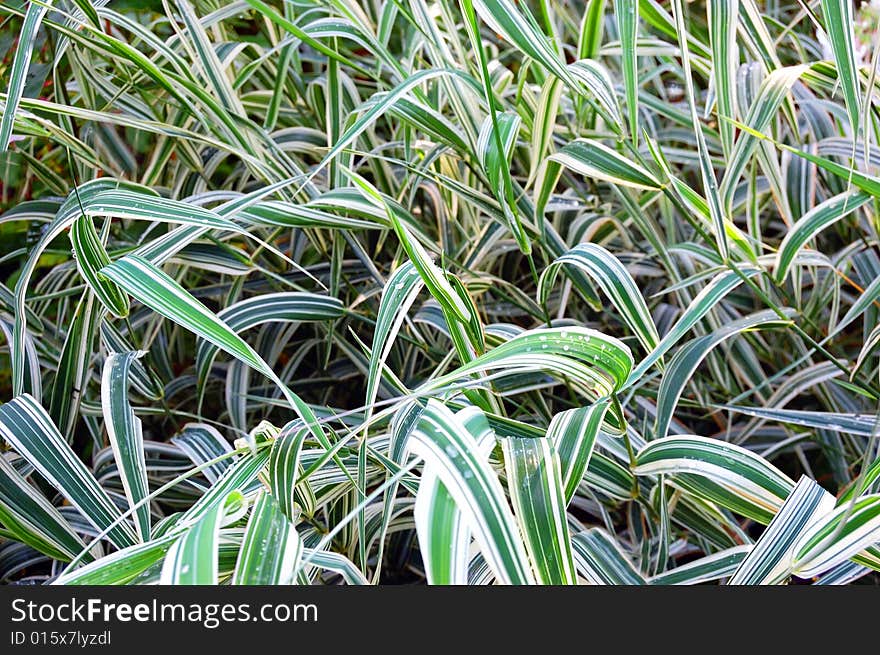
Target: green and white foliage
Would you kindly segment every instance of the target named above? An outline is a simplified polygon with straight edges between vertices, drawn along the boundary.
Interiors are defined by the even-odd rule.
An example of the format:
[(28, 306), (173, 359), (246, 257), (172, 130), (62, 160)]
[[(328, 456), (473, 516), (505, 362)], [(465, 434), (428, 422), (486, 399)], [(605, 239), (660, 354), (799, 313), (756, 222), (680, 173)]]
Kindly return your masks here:
[(877, 582), (880, 568), (880, 220), (880, 125), (876, 10), (837, 0), (809, 3), (495, 0), (171, 1), (17, 0), (0, 5), (0, 551), (0, 581), (51, 584), (756, 584)]

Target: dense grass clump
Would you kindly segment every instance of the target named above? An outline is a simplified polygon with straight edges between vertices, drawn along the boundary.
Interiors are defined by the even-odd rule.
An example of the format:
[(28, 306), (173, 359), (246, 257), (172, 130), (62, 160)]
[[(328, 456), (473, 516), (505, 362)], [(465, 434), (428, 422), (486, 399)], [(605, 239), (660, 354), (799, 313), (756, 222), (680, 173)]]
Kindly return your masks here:
[(873, 582), (880, 567), (880, 470), (877, 443), (880, 323), (880, 111), (880, 15), (873, 3), (646, 0), (165, 0), (146, 3), (59, 0), (4, 3), (0, 10), (0, 329), (0, 580), (7, 583), (460, 584), (744, 584)]

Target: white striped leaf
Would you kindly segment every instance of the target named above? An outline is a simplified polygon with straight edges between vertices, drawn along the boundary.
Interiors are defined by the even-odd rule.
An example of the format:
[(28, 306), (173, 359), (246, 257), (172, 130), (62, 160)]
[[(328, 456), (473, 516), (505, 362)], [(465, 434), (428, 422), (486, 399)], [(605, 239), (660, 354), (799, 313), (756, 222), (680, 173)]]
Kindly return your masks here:
[(688, 331), (696, 324), (729, 293), (743, 282), (743, 278), (748, 278), (757, 274), (761, 269), (748, 265), (738, 269), (738, 271), (728, 270), (718, 273), (694, 298), (676, 322), (663, 337), (657, 347), (643, 360), (637, 365), (630, 375), (628, 381), (623, 387), (625, 389), (638, 380)]
[(293, 228), (298, 227), (311, 227), (325, 229), (368, 229), (387, 228), (387, 218), (382, 214), (370, 214), (369, 220), (352, 215), (337, 215), (326, 209), (350, 210), (348, 214), (354, 214), (354, 210), (341, 204), (335, 203), (336, 199), (330, 192), (305, 204), (295, 204), (272, 200), (257, 203), (239, 212), (240, 217), (254, 224)]
[(231, 453), (232, 449), (229, 443), (223, 437), (216, 428), (204, 423), (188, 423), (175, 435), (170, 439), (171, 443), (178, 447), (197, 467), (211, 462), (207, 467), (202, 469), (202, 474), (213, 484), (218, 480), (231, 464), (230, 459), (224, 459), (214, 462), (212, 461)]
[(188, 245), (168, 259), (168, 263), (173, 263), (203, 271), (209, 271), (232, 276), (243, 276), (252, 272), (255, 268), (247, 262), (250, 257), (244, 250), (224, 244), (220, 245), (196, 242)]
[(128, 189), (104, 188), (87, 195), (81, 195), (81, 202), (71, 206), (67, 211), (80, 216), (91, 217), (108, 217), (168, 223), (175, 223), (234, 232), (240, 232), (241, 228), (230, 220), (211, 210), (193, 204), (167, 198), (163, 198)]
[(728, 577), (734, 573), (739, 565), (747, 556), (753, 547), (752, 544), (732, 547), (692, 561), (660, 574), (654, 575), (649, 582), (654, 585), (695, 585)]
[(510, 584), (532, 584), (534, 580), (527, 554), (514, 517), (497, 477), (490, 467), (479, 455), (479, 447), (460, 420), (448, 408), (433, 399), (429, 399), (407, 441), (407, 450), (424, 460), (424, 466), (432, 470), (451, 495), (478, 543), (484, 556), (500, 582)]
[(151, 521), (149, 504), (138, 504), (148, 496), (149, 491), (143, 441), (142, 424), (130, 404), (128, 395), (129, 375), (132, 362), (144, 355), (142, 351), (110, 354), (105, 361), (103, 370), (101, 386), (101, 405), (109, 440), (126, 497), (131, 508), (137, 506), (134, 513), (136, 527), (141, 541), (145, 541), (149, 538)]
[(272, 445), (267, 472), (269, 487), (280, 510), (290, 520), (295, 520), (301, 510), (307, 516), (313, 516), (317, 502), (311, 486), (307, 479), (298, 482), (303, 475), (303, 468), (301, 462), (302, 450), (309, 433), (301, 424), (295, 422), (284, 427)]
[(422, 278), (412, 262), (407, 262), (397, 268), (388, 279), (383, 289), (373, 335), (372, 347), (370, 351), (369, 371), (367, 375), (365, 405), (368, 420), (377, 396), (381, 378), (380, 371), (383, 367), (406, 315), (422, 287)]
[(264, 360), (233, 330), (190, 294), (172, 278), (151, 263), (137, 256), (128, 255), (102, 269), (102, 274), (109, 278), (150, 309), (179, 324), (266, 376), (276, 384), (315, 436), (326, 444), (326, 436), (311, 408), (287, 387)]
[(629, 123), (630, 136), (634, 144), (638, 142), (639, 133), (638, 126), (638, 93), (639, 83), (637, 65), (638, 56), (636, 43), (638, 34), (638, 0), (614, 0), (614, 11), (621, 48), (621, 62)]
[(794, 573), (800, 577), (808, 578), (830, 570), (851, 557), (858, 555), (864, 549), (880, 542), (880, 494), (871, 494), (843, 503), (814, 523), (798, 540), (794, 548)]
[(475, 0), (472, 4), (478, 15), (497, 33), (502, 35), (518, 49), (539, 63), (576, 90), (578, 86), (572, 78), (554, 45), (548, 37), (543, 33), (534, 17), (526, 6), (522, 4), (517, 5), (511, 0)]
[(270, 494), (260, 491), (254, 503), (242, 541), (232, 582), (237, 585), (265, 585), (290, 584), (294, 582), (294, 572), (298, 567), (298, 562), (302, 555), (303, 545), (294, 525), (281, 510)]
[(866, 204), (872, 196), (864, 191), (855, 190), (842, 193), (832, 197), (818, 205), (802, 216), (788, 232), (779, 248), (775, 265), (775, 278), (780, 282), (784, 282), (797, 255), (804, 246), (820, 232)]
[[(433, 468), (425, 468), (420, 479), (413, 511), (422, 559), (428, 584), (435, 585), (458, 585), (467, 584), (470, 552), (471, 531), (453, 496), (441, 481)], [(494, 431), (490, 428), (484, 414), (474, 406), (459, 411), (456, 415), (477, 443), (479, 455), (485, 462), (496, 443)]]
[(769, 31), (758, 6), (754, 0), (741, 0), (739, 4), (740, 16), (743, 23), (743, 34), (750, 42), (753, 48), (757, 52), (763, 63), (766, 70), (773, 71), (781, 67), (775, 42)]
[[(158, 400), (162, 398), (164, 391), (163, 386), (155, 373), (138, 359), (134, 359), (131, 363), (129, 374), (129, 381), (133, 389), (139, 394), (151, 400)], [(132, 347), (129, 337), (124, 334), (112, 323), (105, 320), (101, 322), (100, 329), (102, 342), (108, 353), (123, 353), (137, 350)]]
[[(306, 292), (279, 292), (254, 296), (227, 306), (216, 314), (216, 319), (224, 324), (236, 334), (268, 322), (279, 322), (328, 321), (341, 317), (344, 310), (342, 303), (338, 299), (323, 295)], [(199, 379), (203, 384), (220, 347), (213, 341), (204, 339), (199, 341), (196, 353), (196, 368)]]
[[(664, 372), (657, 394), (656, 420), (654, 434), (658, 438), (667, 436), (667, 432), (680, 397), (696, 369), (713, 348), (732, 337), (754, 329), (788, 324), (780, 320), (776, 312), (772, 310), (763, 310), (732, 322), (716, 330), (711, 334), (697, 337), (680, 348), (670, 360)], [(795, 313), (790, 309), (789, 314)]]
[(66, 570), (51, 583), (57, 585), (122, 585), (135, 582), (140, 575), (153, 566), (161, 562), (170, 547), (178, 537), (174, 534), (167, 534), (153, 540), (127, 547), (106, 555), (95, 561), (77, 568)]
[(868, 465), (863, 467), (859, 474), (849, 487), (838, 496), (838, 504), (844, 504), (867, 492), (872, 492), (877, 490), (878, 479), (880, 481), (880, 456)]
[(93, 293), (87, 291), (77, 304), (61, 350), (54, 382), (49, 395), (49, 414), (61, 433), (70, 439), (78, 417), (83, 390), (86, 386), (90, 372), (90, 362), (94, 339), (104, 312), (103, 307), (97, 302)]
[(723, 409), (767, 420), (813, 428), (823, 429), (871, 437), (876, 431), (877, 417), (872, 414), (864, 414), (781, 409), (756, 407), (748, 407), (736, 405), (724, 405)]
[(880, 342), (880, 325), (877, 325), (865, 338), (858, 355), (850, 377), (853, 379), (861, 371), (865, 364), (870, 361), (870, 357)]
[(579, 31), (578, 52), (580, 57), (595, 57), (598, 53), (601, 43), (604, 30), (604, 17), (606, 5), (606, 0), (590, 0), (587, 4)]
[(547, 430), (547, 438), (553, 442), (560, 460), (563, 489), (566, 505), (571, 502), (589, 466), (598, 433), (611, 402), (611, 398), (601, 398), (591, 405), (561, 412), (554, 416)]
[(758, 139), (767, 132), (771, 121), (776, 114), (794, 84), (806, 70), (807, 66), (792, 66), (773, 70), (763, 81), (757, 96), (752, 103), (744, 123), (750, 129), (745, 129), (736, 142), (732, 155), (727, 162), (721, 183), (721, 193), (725, 207), (731, 207), (738, 182), (759, 144)]
[(369, 584), (361, 572), (350, 559), (341, 554), (329, 551), (318, 551), (308, 548), (304, 550), (304, 555), (301, 559), (309, 562), (310, 565), (337, 573), (343, 578), (347, 585), (364, 586)]
[(95, 187), (95, 191), (86, 195), (79, 194), (76, 204), (66, 202), (55, 221), (65, 223), (71, 219), (69, 215), (76, 216), (77, 220), (99, 216), (146, 221), (182, 224), (180, 228), (144, 245), (136, 251), (136, 255), (154, 263), (162, 263), (173, 257), (199, 237), (213, 229), (240, 234), (246, 238), (255, 240), (265, 249), (295, 266), (293, 262), (272, 245), (263, 241), (255, 234), (244, 229), (227, 217), (256, 204), (266, 195), (275, 191), (286, 182), (263, 188), (225, 203), (215, 211), (194, 204), (157, 196), (146, 192), (134, 185), (128, 184), (117, 188)]
[(649, 190), (660, 190), (663, 186), (651, 173), (636, 165), (632, 161), (598, 141), (590, 139), (576, 139), (565, 146), (558, 152), (550, 156), (550, 160), (558, 163), (586, 177), (599, 179), (617, 185)]
[(841, 87), (850, 122), (850, 127), (854, 135), (858, 133), (861, 113), (861, 94), (858, 71), (856, 63), (856, 49), (854, 39), (854, 25), (852, 3), (845, 0), (821, 0), (821, 4), (825, 30), (828, 35), (836, 65), (838, 80)]
[(384, 206), (395, 233), (409, 260), (414, 265), (428, 289), (441, 306), (466, 324), (471, 318), (469, 308), (452, 287), (444, 272), (433, 260), (424, 247), (405, 225), (400, 211), (386, 200), (372, 184), (359, 176), (352, 176), (355, 182), (363, 192), (365, 197), (380, 206)]
[(628, 347), (617, 339), (588, 328), (575, 326), (558, 328), (540, 328), (526, 331), (517, 335), (450, 373), (423, 384), (424, 389), (439, 389), (451, 382), (471, 374), (494, 369), (522, 372), (526, 370), (545, 370), (561, 377), (565, 376), (601, 397), (609, 396), (620, 388), (626, 380), (632, 365), (632, 357)]
[(70, 230), (70, 239), (78, 270), (96, 296), (108, 311), (116, 317), (124, 317), (128, 315), (129, 309), (128, 296), (123, 292), (116, 285), (99, 274), (100, 269), (109, 264), (110, 259), (91, 219), (83, 216), (73, 221)]
[(648, 352), (656, 348), (660, 340), (657, 330), (640, 290), (628, 271), (616, 257), (600, 245), (591, 243), (582, 243), (568, 251), (548, 266), (541, 275), (538, 287), (538, 300), (542, 305), (546, 302), (560, 269), (569, 266), (575, 267), (588, 275), (609, 298), (625, 322), (639, 339)]
[(783, 583), (791, 573), (793, 549), (798, 538), (816, 519), (831, 510), (834, 505), (834, 498), (814, 481), (806, 477), (802, 477), (777, 513), (765, 529), (749, 554), (741, 564), (728, 583), (732, 585), (768, 585)]
[[(547, 154), (551, 149), (563, 86), (559, 78), (553, 76), (547, 78), (543, 84), (537, 106), (531, 131), (530, 154), (529, 152), (531, 162), (528, 180), (529, 184), (534, 180)], [(541, 213), (535, 214), (540, 217)]]
[(31, 58), (40, 25), (46, 13), (52, 6), (53, 0), (43, 3), (29, 3), (18, 39), (18, 46), (15, 51), (11, 68), (9, 74), (9, 86), (7, 90), (5, 103), (0, 121), (0, 153), (7, 151), (11, 140), (15, 119), (20, 101), (24, 90)]
[(11, 465), (5, 456), (0, 455), (0, 522), (11, 533), (13, 538), (55, 559), (62, 561), (69, 561), (76, 557), (86, 546), (69, 523), (53, 505)]
[(245, 501), (240, 491), (232, 491), (200, 515), (198, 520), (186, 526), (185, 531), (170, 546), (163, 562), (159, 583), (166, 585), (216, 585), (219, 580), (219, 551), (220, 529), (229, 512), (237, 512)]
[(623, 552), (615, 539), (601, 528), (593, 528), (574, 535), (572, 542), (575, 564), (579, 575), (593, 585), (621, 585), (634, 586), (647, 584), (645, 578), (636, 568), (628, 555)]
[(207, 32), (195, 12), (193, 4), (187, 0), (175, 0), (175, 4), (186, 28), (189, 38), (185, 43), (187, 48), (193, 47), (197, 56), (198, 66), (197, 72), (209, 82), (209, 88), (227, 110), (240, 116), (244, 116), (245, 112), (239, 97), (235, 92), (213, 45), (209, 40)]
[[(103, 197), (109, 192), (111, 199), (119, 200), (119, 194), (123, 194), (124, 199), (115, 211), (127, 210), (129, 217), (160, 221), (169, 220), (187, 223), (190, 219), (198, 222), (199, 218), (192, 219), (187, 211), (176, 211), (148, 212), (145, 216), (137, 214), (131, 215), (132, 210), (143, 202), (155, 202), (156, 193), (146, 187), (110, 178), (99, 178), (81, 185), (67, 197), (52, 221), (41, 234), (39, 241), (30, 249), (27, 260), (21, 269), (15, 288), (15, 325), (12, 354), (13, 391), (17, 395), (22, 393), (27, 366), (25, 346), (28, 334), (27, 323), (29, 315), (25, 302), (29, 284), (43, 253), (50, 244), (80, 217), (101, 215), (105, 210), (116, 216), (99, 201), (95, 201), (96, 196)], [(69, 390), (62, 394), (65, 403), (71, 402)], [(197, 214), (200, 208), (192, 207), (192, 213)], [(93, 208), (96, 213), (90, 214), (88, 208)], [(52, 413), (57, 417), (61, 413)], [(79, 362), (81, 357), (74, 359)]]
[(620, 125), (623, 121), (613, 83), (607, 68), (599, 62), (591, 58), (584, 58), (574, 62), (568, 66), (570, 72), (595, 98), (599, 112), (604, 115), (609, 127), (616, 132), (620, 131)]
[(476, 145), (477, 154), (497, 199), (502, 208), (507, 224), (524, 254), (531, 252), (531, 246), (520, 220), (510, 171), (511, 163), (522, 120), (519, 115), (511, 112), (496, 112), (483, 121)]
[(846, 561), (823, 574), (814, 582), (814, 585), (822, 586), (839, 585), (845, 585), (850, 584), (870, 573), (871, 569), (851, 561)]
[(96, 528), (101, 532), (112, 525), (107, 537), (119, 548), (131, 545), (138, 541), (130, 523), (116, 520), (121, 517), (121, 512), (57, 430), (46, 411), (31, 396), (23, 394), (0, 406), (0, 434), (9, 443)]
[(467, 557), (470, 538), (470, 531), (464, 521), (454, 499), (432, 469), (425, 469), (422, 474), (413, 512), (419, 543), (419, 549), (425, 573), (426, 580), (429, 585), (459, 585), (467, 583), (468, 561)]
[(779, 509), (794, 487), (794, 481), (761, 457), (740, 446), (715, 439), (690, 435), (667, 437), (650, 442), (637, 454), (634, 472), (638, 475), (670, 474), (675, 483), (703, 498), (763, 523), (768, 522)]
[(566, 499), (564, 495), (559, 457), (555, 451), (553, 441), (548, 438), (527, 438), (509, 437), (501, 440), (509, 491), (515, 514), (538, 582), (551, 585), (576, 584), (576, 575), (572, 554), (570, 537), (566, 520)]
[(689, 33), (685, 21), (682, 0), (673, 0), (672, 6), (681, 57), (682, 67), (691, 120), (696, 141), (696, 148), (699, 161), (702, 182), (715, 235), (716, 246), (723, 261), (727, 261), (729, 256), (728, 233), (727, 225), (730, 221), (724, 210), (719, 191), (718, 183), (706, 143), (703, 128), (696, 106), (696, 96), (694, 88), (691, 67), (691, 59), (688, 42)]
[(252, 490), (259, 484), (258, 477), (265, 470), (269, 457), (268, 448), (264, 448), (254, 454), (248, 451), (237, 459), (214, 484), (209, 487), (203, 495), (184, 512), (179, 516), (174, 526), (174, 530), (183, 530), (196, 523), (219, 504), (225, 503), (225, 499), (235, 492)]
[[(856, 555), (852, 557), (852, 562), (875, 571), (880, 570), (880, 546), (874, 545), (865, 548)], [(829, 575), (831, 572), (829, 569)]]
[[(415, 72), (406, 78), (390, 91), (375, 94), (355, 111), (364, 113), (350, 125), (333, 145), (320, 163), (312, 170), (307, 179), (310, 180), (321, 171), (346, 148), (347, 148), (382, 115), (397, 103), (399, 99), (406, 96), (420, 85), (434, 78), (463, 75), (459, 72), (452, 70), (443, 70), (431, 69)], [(246, 0), (253, 5), (259, 0)]]
[(706, 4), (710, 29), (709, 34), (712, 53), (712, 67), (716, 93), (716, 105), (719, 118), (718, 127), (724, 154), (729, 157), (733, 148), (735, 128), (731, 120), (737, 117), (736, 73), (739, 63), (739, 52), (737, 42), (737, 30), (739, 19), (738, 2), (731, 0), (710, 0)]

